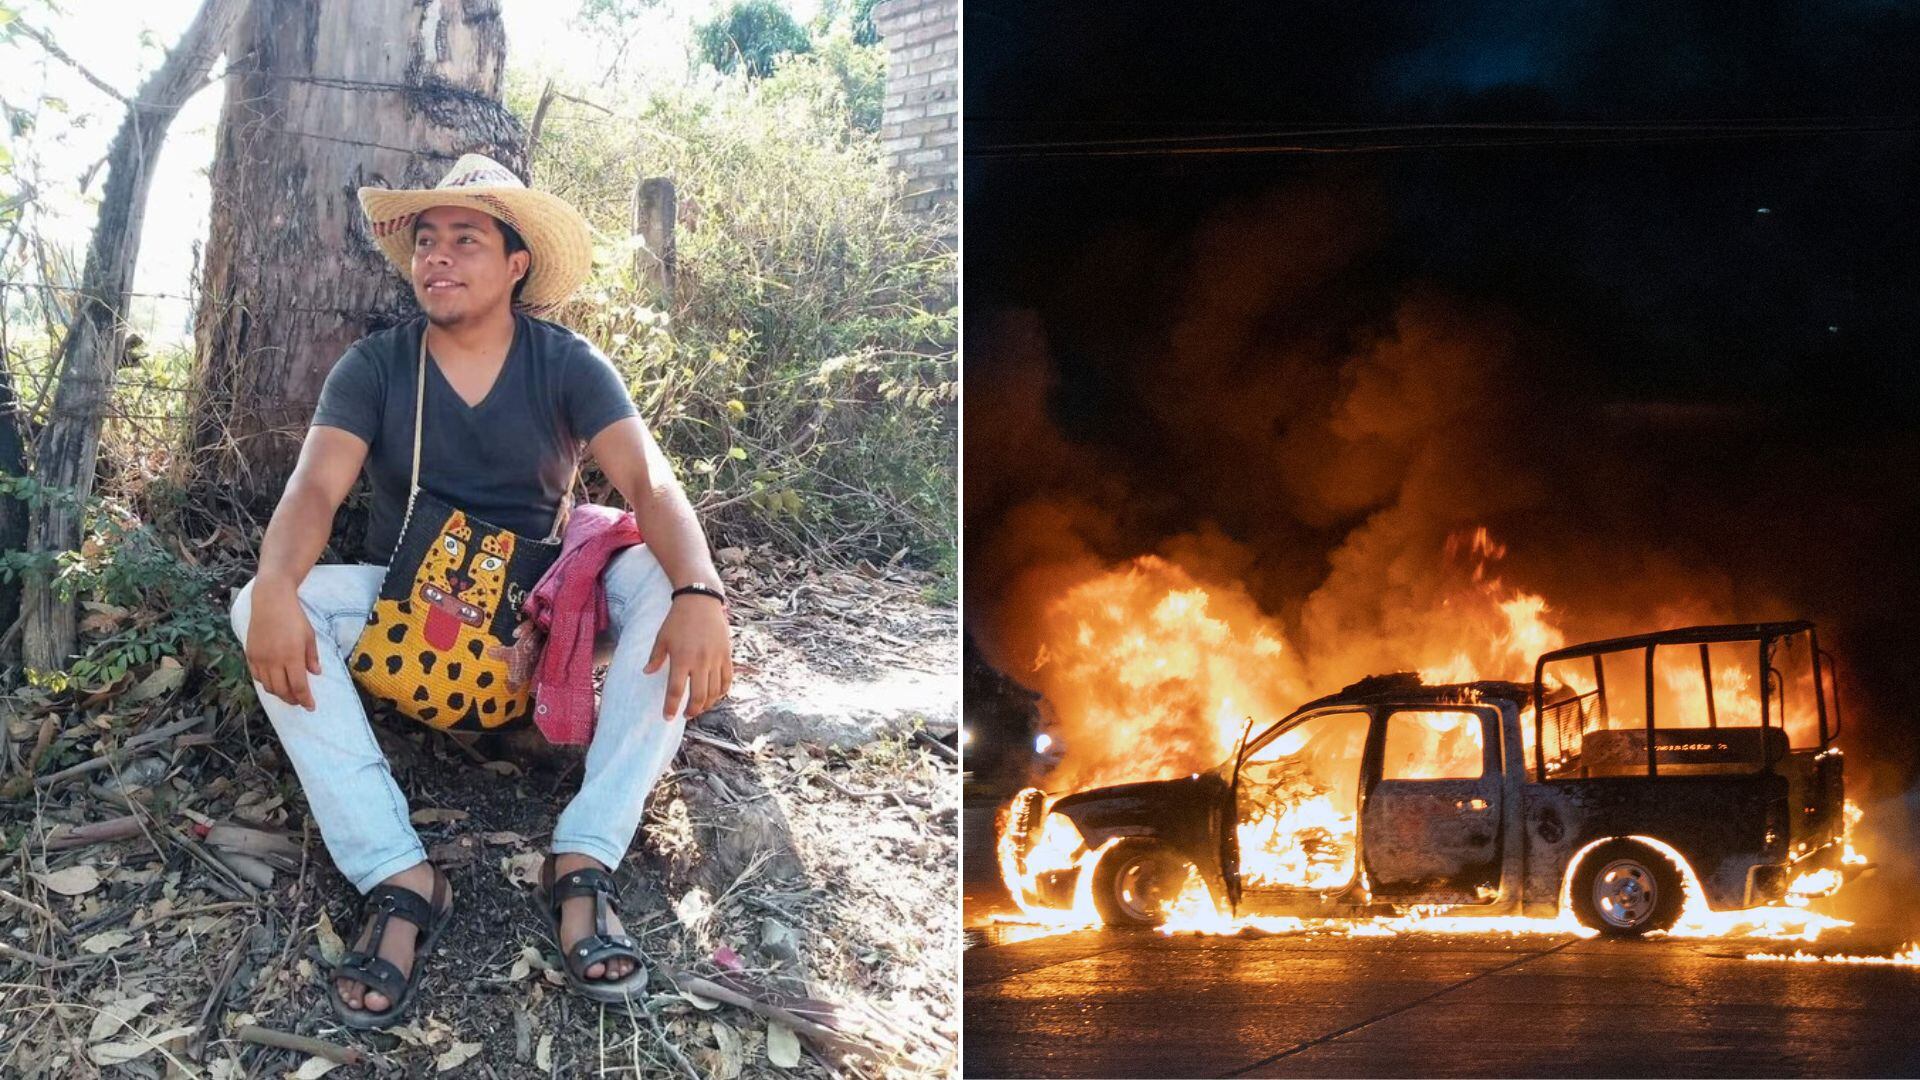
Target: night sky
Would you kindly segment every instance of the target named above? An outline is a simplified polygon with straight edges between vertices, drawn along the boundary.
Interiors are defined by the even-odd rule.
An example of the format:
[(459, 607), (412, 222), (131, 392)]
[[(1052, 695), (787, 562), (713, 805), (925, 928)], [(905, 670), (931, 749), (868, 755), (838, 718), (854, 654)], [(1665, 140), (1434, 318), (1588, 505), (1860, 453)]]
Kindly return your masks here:
[[(1683, 591), (1719, 617), (1813, 617), (1846, 666), (1851, 777), (1885, 795), (1912, 784), (1920, 749), (1912, 692), (1920, 677), (1920, 175), (1920, 12), (1914, 4), (1260, 4), (1233, 16), (1154, 5), (969, 3), (965, 7), (966, 618), (972, 655), (1020, 679), (1005, 627), (1013, 583), (1049, 559), (1208, 549), (1210, 573), (1231, 573), (1276, 619), (1297, 630), (1341, 561), (1394, 544), (1416, 552), (1463, 525), (1487, 524), (1511, 548), (1504, 572), (1561, 607), (1573, 638), (1658, 628), (1666, 596)], [(1058, 509), (1037, 532), (1034, 507)]]

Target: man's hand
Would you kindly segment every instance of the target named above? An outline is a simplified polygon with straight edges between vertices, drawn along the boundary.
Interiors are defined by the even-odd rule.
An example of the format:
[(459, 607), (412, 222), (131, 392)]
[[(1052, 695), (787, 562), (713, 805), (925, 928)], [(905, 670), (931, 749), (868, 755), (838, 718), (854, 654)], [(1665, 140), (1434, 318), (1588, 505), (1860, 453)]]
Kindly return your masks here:
[(486, 650), (487, 657), (508, 664), (507, 687), (516, 692), (532, 683), (538, 669), (546, 635), (532, 622), (524, 618), (516, 624), (513, 644), (509, 647), (497, 644), (489, 645)]
[(291, 704), (298, 704), (310, 712), (316, 708), (308, 683), (307, 674), (319, 675), (321, 669), (315, 632), (299, 602), (296, 585), (270, 580), (255, 580), (245, 653), (252, 677), (271, 694)]
[(671, 720), (684, 700), (686, 719), (699, 715), (728, 693), (733, 679), (730, 652), (730, 630), (723, 605), (711, 597), (689, 594), (675, 600), (660, 630), (644, 673), (653, 674), (668, 662), (668, 681), (663, 716)]

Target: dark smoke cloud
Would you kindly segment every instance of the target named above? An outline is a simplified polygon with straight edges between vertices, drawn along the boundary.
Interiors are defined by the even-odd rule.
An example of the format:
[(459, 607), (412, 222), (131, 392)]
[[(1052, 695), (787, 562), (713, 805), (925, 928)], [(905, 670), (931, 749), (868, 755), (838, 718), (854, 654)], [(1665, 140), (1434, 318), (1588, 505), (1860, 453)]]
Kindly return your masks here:
[(1920, 661), (1920, 149), (1910, 127), (1920, 101), (1920, 6), (1909, 2), (1685, 4), (1516, 2), (1166, 6), (968, 1), (966, 66), (969, 155), (996, 143), (1283, 129), (1312, 124), (1907, 117), (1897, 134), (1315, 157), (1043, 160), (970, 155), (966, 175), (966, 625), (981, 654), (1010, 674), (1031, 679), (1029, 613), (1044, 597), (1151, 553), (1189, 577), (1258, 604), (1303, 655), (1302, 677), (1325, 683), (1351, 666), (1388, 667), (1423, 634), (1488, 632), (1445, 604), (1449, 540), (1481, 524), (1508, 547), (1497, 573), (1547, 600), (1575, 639), (1715, 618), (1812, 617), (1843, 661), (1849, 778), (1868, 809), (1864, 849), (1891, 864), (1879, 887), (1840, 894), (1862, 911), (1897, 908), (1916, 882)]
[[(1916, 503), (1915, 487), (1886, 482), (1916, 460), (1913, 427), (1853, 431), (1841, 414), (1809, 415), (1802, 401), (1754, 399), (1731, 360), (1721, 400), (1659, 398), (1642, 386), (1623, 394), (1589, 343), (1518, 308), (1467, 294), (1430, 275), (1383, 273), (1380, 252), (1393, 244), (1376, 188), (1304, 184), (1222, 201), (1174, 243), (1156, 242), (1152, 290), (1164, 298), (1156, 312), (1129, 311), (1127, 327), (1000, 307), (976, 322), (968, 353), (968, 623), (988, 658), (1018, 679), (1030, 660), (1020, 628), (1051, 589), (1152, 552), (1199, 578), (1243, 587), (1302, 650), (1322, 692), (1369, 671), (1411, 666), (1407, 643), (1486, 632), (1476, 623), (1448, 624), (1448, 538), (1484, 524), (1510, 551), (1499, 570), (1512, 586), (1544, 596), (1572, 640), (1688, 623), (1809, 616), (1848, 654), (1858, 745), (1868, 751), (1881, 781), (1910, 778), (1914, 747), (1905, 725), (1873, 718), (1899, 708), (1912, 660), (1878, 636), (1892, 629), (1913, 640), (1914, 561), (1898, 554)], [(1108, 286), (1129, 276), (1107, 253), (1090, 249), (1072, 273)]]

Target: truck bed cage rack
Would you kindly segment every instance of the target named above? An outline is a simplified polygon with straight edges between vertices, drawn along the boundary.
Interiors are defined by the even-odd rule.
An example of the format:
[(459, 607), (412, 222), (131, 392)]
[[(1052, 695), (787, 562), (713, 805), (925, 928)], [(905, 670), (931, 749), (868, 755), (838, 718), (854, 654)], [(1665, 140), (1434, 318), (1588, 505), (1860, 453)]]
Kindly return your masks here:
[[(1687, 728), (1657, 728), (1654, 695), (1654, 649), (1659, 646), (1700, 645), (1704, 654), (1706, 645), (1730, 642), (1763, 642), (1802, 633), (1809, 633), (1817, 715), (1822, 749), (1830, 745), (1838, 729), (1829, 729), (1826, 697), (1822, 690), (1822, 659), (1827, 659), (1819, 648), (1813, 623), (1806, 620), (1781, 621), (1683, 627), (1582, 643), (1547, 652), (1537, 657), (1532, 689), (1535, 771), (1542, 781), (1549, 779), (1545, 749), (1545, 669), (1550, 663), (1645, 650), (1646, 777), (1658, 777), (1661, 738), (1656, 731), (1683, 731)], [(1766, 730), (1777, 726), (1769, 715), (1768, 697), (1763, 685), (1759, 709), (1760, 752), (1759, 772), (1772, 770), (1776, 759)], [(1556, 711), (1598, 693), (1604, 701), (1605, 684), (1602, 680), (1599, 688), (1554, 702)]]

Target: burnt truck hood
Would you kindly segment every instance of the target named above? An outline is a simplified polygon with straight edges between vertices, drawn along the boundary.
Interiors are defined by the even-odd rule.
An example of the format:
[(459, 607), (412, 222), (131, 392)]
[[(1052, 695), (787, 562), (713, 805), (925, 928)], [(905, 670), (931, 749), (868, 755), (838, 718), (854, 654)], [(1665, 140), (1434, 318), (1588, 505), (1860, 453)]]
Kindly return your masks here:
[(1071, 819), (1088, 845), (1093, 848), (1109, 839), (1127, 836), (1159, 836), (1178, 843), (1197, 841), (1214, 833), (1223, 810), (1231, 803), (1231, 785), (1214, 772), (1176, 779), (1130, 783), (1090, 789), (1061, 798), (1050, 809)]

